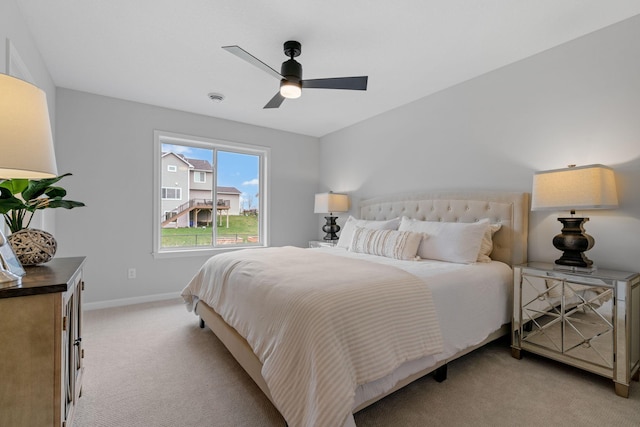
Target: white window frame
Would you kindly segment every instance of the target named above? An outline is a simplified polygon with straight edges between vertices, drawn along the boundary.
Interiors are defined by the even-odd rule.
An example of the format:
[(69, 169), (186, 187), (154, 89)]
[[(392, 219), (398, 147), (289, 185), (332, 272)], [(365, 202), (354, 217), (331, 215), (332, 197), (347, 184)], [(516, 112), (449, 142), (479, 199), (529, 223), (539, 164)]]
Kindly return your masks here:
[[(189, 256), (208, 256), (237, 249), (264, 247), (269, 246), (270, 204), (269, 199), (269, 173), (270, 148), (262, 146), (174, 133), (165, 131), (155, 130), (154, 135), (153, 202), (153, 257), (158, 258)], [(210, 149), (254, 155), (259, 157), (259, 182), (258, 191), (260, 195), (258, 199), (259, 223), (258, 231), (260, 244), (238, 245), (203, 246), (180, 248), (161, 248), (161, 232), (162, 202), (161, 195), (162, 147), (164, 143), (169, 144), (188, 145), (200, 148)], [(216, 159), (214, 155), (212, 179), (212, 189), (217, 187)], [(214, 194), (213, 201), (218, 197)]]
[(170, 172), (177, 172), (177, 166), (175, 165), (167, 165), (167, 171)]
[[(178, 187), (161, 187), (161, 200), (182, 200), (182, 188)], [(166, 190), (177, 190), (176, 192), (178, 195), (178, 197), (172, 198), (167, 197), (163, 197), (162, 194)]]
[[(194, 171), (194, 183), (206, 183), (206, 172), (200, 171)], [(200, 180), (196, 179), (197, 176), (201, 176), (202, 178), (202, 180)]]

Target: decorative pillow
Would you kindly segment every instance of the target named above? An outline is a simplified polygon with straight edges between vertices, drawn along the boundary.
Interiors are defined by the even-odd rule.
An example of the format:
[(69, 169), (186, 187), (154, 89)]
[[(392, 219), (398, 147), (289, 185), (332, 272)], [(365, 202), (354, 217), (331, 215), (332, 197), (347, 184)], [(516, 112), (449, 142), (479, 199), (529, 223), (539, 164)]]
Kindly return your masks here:
[(406, 231), (386, 230), (379, 230), (356, 226), (351, 244), (348, 250), (355, 252), (381, 256), (403, 260), (411, 260), (416, 258), (417, 251), (423, 236), (419, 233), (415, 233)]
[(493, 235), (500, 229), (502, 224), (498, 223), (494, 224), (490, 224), (485, 233), (482, 240), (480, 249), (477, 260), (479, 262), (490, 262), (491, 260), (490, 255), (493, 249)]
[(382, 221), (362, 220), (355, 219), (353, 216), (349, 216), (342, 230), (338, 241), (337, 246), (348, 249), (351, 243), (356, 226), (373, 229), (397, 230), (400, 223), (400, 218), (396, 218), (389, 220)]
[(472, 223), (435, 222), (414, 220), (403, 216), (398, 230), (423, 233), (427, 234), (419, 246), (418, 256), (424, 259), (431, 259), (459, 263), (473, 263), (477, 260), (484, 235), (489, 226), (489, 220), (485, 219)]

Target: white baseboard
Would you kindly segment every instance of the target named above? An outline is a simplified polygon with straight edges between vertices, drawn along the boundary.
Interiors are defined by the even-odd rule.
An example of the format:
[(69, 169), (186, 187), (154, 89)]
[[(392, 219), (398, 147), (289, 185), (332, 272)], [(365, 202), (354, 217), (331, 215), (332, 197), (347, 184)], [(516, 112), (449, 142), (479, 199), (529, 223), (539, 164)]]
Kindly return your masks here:
[(156, 294), (152, 295), (128, 298), (118, 299), (88, 303), (83, 303), (83, 308), (85, 311), (130, 305), (148, 302), (159, 301), (171, 299), (181, 299), (179, 291), (174, 293)]

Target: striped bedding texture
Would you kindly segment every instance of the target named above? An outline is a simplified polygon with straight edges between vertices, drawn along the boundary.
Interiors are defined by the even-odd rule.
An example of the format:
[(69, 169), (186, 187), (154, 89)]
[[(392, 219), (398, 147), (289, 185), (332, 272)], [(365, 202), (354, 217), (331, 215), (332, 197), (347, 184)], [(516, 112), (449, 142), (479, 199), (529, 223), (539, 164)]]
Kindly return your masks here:
[(189, 309), (199, 299), (204, 301), (245, 338), (263, 365), (262, 373), (276, 406), (290, 426), (334, 427), (343, 425), (351, 413), (356, 387), (387, 375), (404, 362), (442, 351), (442, 338), (430, 290), (423, 280), (395, 267), (293, 247), (245, 249), (217, 255), (207, 261), (181, 293)]

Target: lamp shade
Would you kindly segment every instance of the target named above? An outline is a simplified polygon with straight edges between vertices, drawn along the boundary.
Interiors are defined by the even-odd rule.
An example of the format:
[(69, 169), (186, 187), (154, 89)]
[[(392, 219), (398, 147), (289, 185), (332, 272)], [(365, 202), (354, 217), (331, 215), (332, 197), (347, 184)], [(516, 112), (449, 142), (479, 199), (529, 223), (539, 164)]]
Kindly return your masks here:
[(577, 210), (608, 209), (617, 208), (618, 202), (614, 172), (611, 168), (598, 164), (539, 172), (534, 175), (532, 193), (532, 210)]
[(329, 192), (330, 193), (319, 193), (315, 195), (314, 213), (323, 213), (346, 212), (349, 210), (349, 199), (348, 195)]
[(0, 73), (0, 179), (20, 178), (33, 179), (51, 178), (57, 176), (57, 170), (50, 122), (45, 92), (31, 84), (16, 78)]

